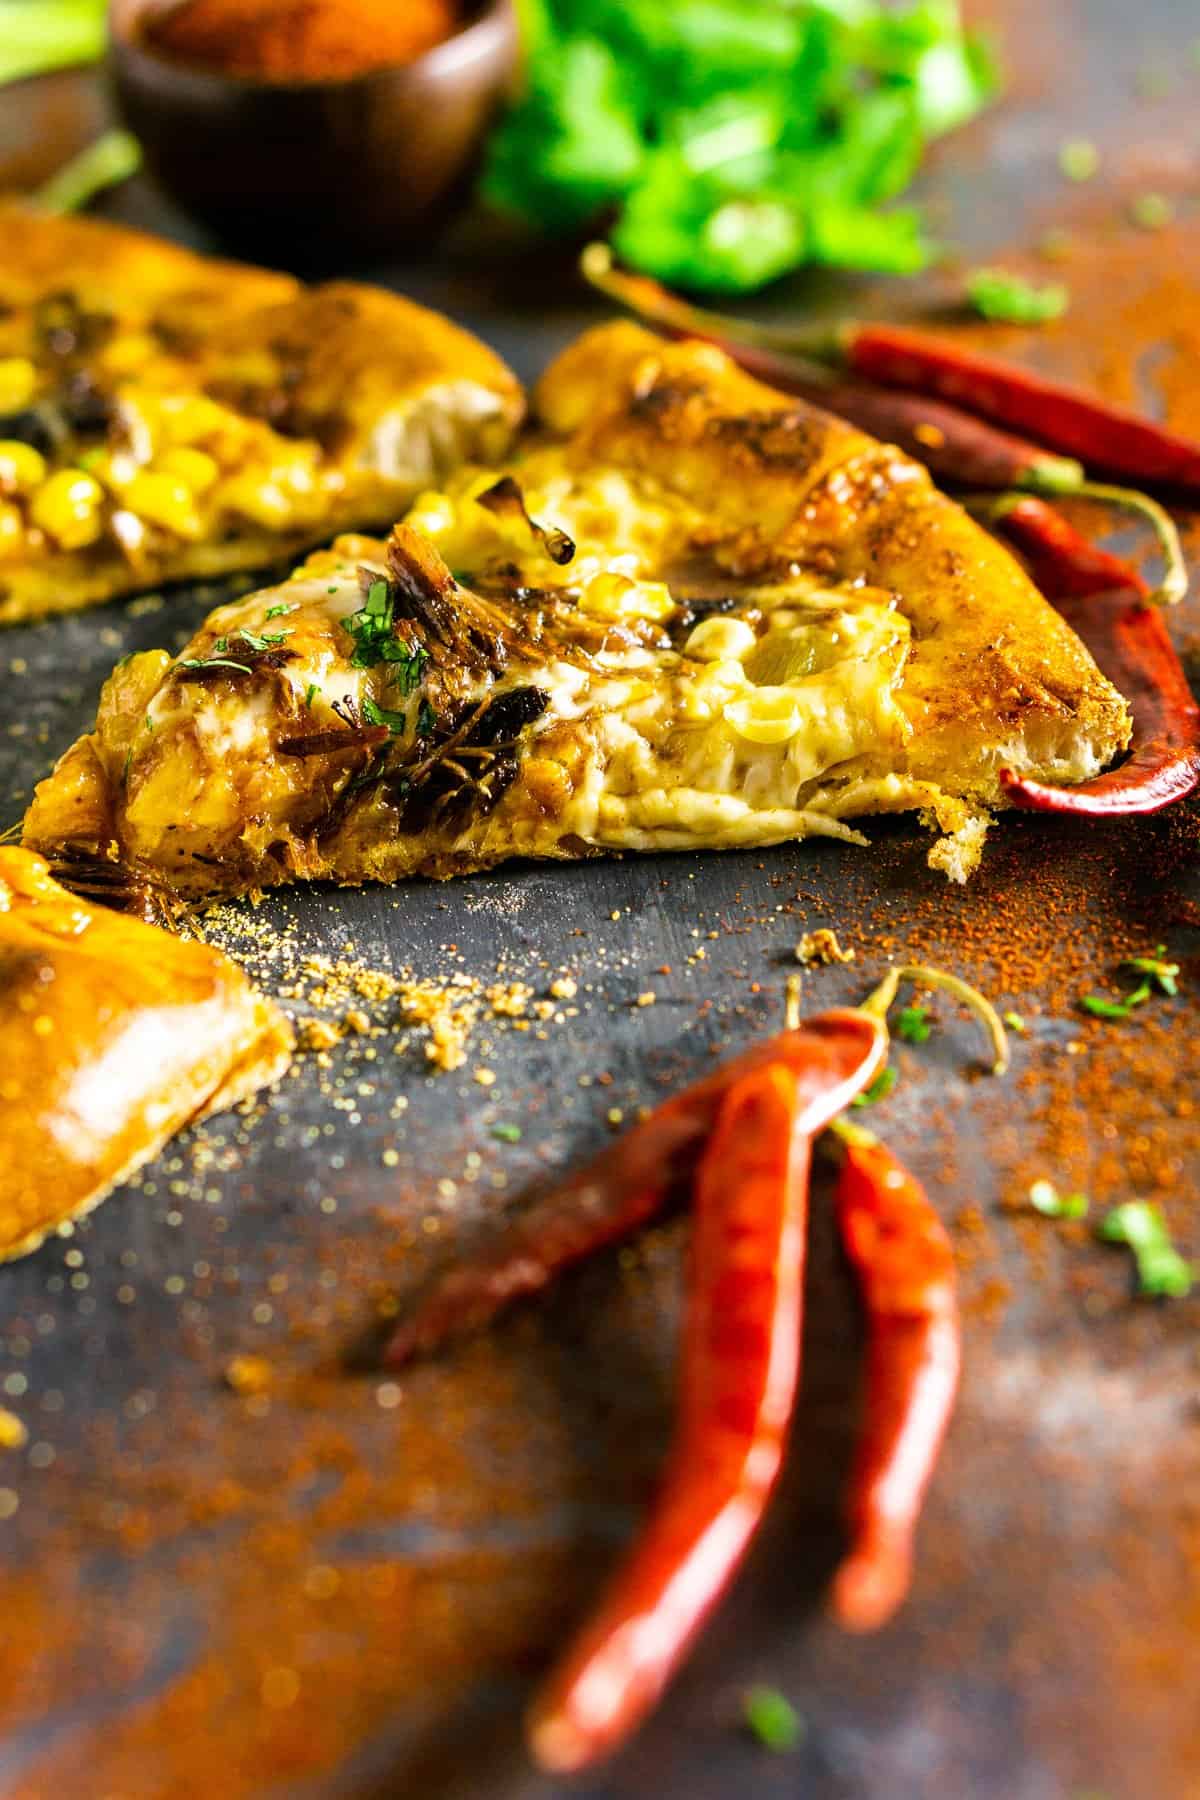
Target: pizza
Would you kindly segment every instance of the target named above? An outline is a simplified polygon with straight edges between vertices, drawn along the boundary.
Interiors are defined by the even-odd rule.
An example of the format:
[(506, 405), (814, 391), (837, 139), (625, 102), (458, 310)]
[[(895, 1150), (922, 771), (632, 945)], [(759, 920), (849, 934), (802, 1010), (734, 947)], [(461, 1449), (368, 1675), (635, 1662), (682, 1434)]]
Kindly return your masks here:
[(54, 856), (89, 855), (196, 897), (319, 877), (347, 883), (466, 873), (510, 858), (768, 845), (817, 835), (865, 844), (855, 818), (913, 809), (935, 830), (930, 862), (958, 881), (975, 867), (1006, 768), (1062, 784), (1092, 777), (1129, 741), (1127, 704), (1013, 558), (898, 451), (752, 381), (715, 348), (692, 342), (667, 345), (629, 324), (593, 329), (547, 371), (537, 395), (538, 426), (505, 464), (470, 468), (421, 495), (388, 540), (346, 537), (310, 558), (287, 582), (217, 609), (179, 656), (148, 651), (117, 668), (104, 690), (94, 731), (71, 748), (33, 798), (24, 841)]
[(80, 900), (53, 880), (44, 861), (16, 847), (0, 848), (0, 1143), (0, 1261), (29, 1252), (56, 1227), (90, 1209), (152, 1156), (181, 1126), (231, 1106), (282, 1074), (291, 1057), (292, 1028), (273, 1003), (259, 996), (242, 973), (221, 952)]
[(441, 478), (465, 456), (501, 456), (523, 408), (519, 386), (504, 365), (474, 337), (441, 317), (383, 290), (340, 280), (309, 288), (284, 275), (201, 257), (183, 248), (103, 221), (43, 214), (0, 202), (0, 623), (71, 609), (173, 580), (209, 578), (284, 561), (342, 529), (389, 526), (419, 489)]

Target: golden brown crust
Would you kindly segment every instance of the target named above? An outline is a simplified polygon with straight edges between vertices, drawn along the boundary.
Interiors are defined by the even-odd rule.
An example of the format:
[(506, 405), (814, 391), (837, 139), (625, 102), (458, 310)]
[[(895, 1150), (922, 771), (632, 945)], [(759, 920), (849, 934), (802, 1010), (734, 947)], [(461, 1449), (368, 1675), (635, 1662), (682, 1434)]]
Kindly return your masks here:
[(202, 944), (177, 939), (133, 919), (81, 902), (52, 879), (44, 862), (24, 850), (0, 848), (0, 1225), (0, 1261), (31, 1251), (54, 1228), (92, 1208), (185, 1124), (232, 1104), (282, 1074), (290, 1059), (294, 1036), (286, 1019), (223, 954)]
[[(448, 320), (387, 291), (345, 281), (307, 288), (288, 276), (198, 256), (174, 244), (99, 221), (42, 215), (0, 202), (4, 257), (0, 273), (0, 359), (31, 361), (39, 371), (34, 406), (50, 408), (81, 374), (111, 408), (108, 432), (78, 442), (71, 435), (48, 454), (49, 471), (86, 465), (105, 490), (102, 533), (73, 549), (38, 527), (30, 493), (0, 494), (0, 506), (17, 507), (21, 531), (0, 529), (0, 623), (67, 609), (174, 580), (201, 579), (290, 558), (339, 530), (390, 524), (418, 488), (469, 456), (500, 456), (522, 414), (522, 397), (516, 379), (484, 345)], [(179, 443), (216, 458), (220, 478), (196, 495), (196, 523), (182, 533), (137, 508), (136, 495), (106, 472), (122, 467), (111, 451), (157, 472), (161, 450)], [(45, 334), (46, 309), (66, 294), (87, 319), (91, 339), (63, 352)], [(222, 410), (190, 430), (162, 408), (199, 394)], [(0, 441), (27, 431), (19, 419), (0, 417)], [(119, 509), (133, 516), (135, 542), (112, 518)]]
[(915, 728), (903, 765), (908, 773), (1002, 804), (996, 776), (1001, 764), (1045, 771), (1054, 779), (1081, 779), (1109, 761), (1128, 742), (1128, 710), (1077, 637), (1041, 595), (1013, 557), (953, 502), (936, 490), (924, 468), (830, 415), (759, 384), (713, 347), (695, 341), (668, 345), (636, 325), (622, 323), (589, 331), (549, 368), (534, 394), (536, 411), (553, 431), (572, 434), (577, 457), (637, 469), (665, 491), (703, 508), (716, 556), (743, 577), (796, 563), (839, 581), (862, 581), (894, 593), (912, 626), (913, 645), (898, 698)]
[(946, 834), (931, 859), (958, 880), (976, 864), (1002, 766), (1065, 782), (1089, 777), (1127, 741), (1127, 708), (1011, 558), (896, 451), (758, 385), (705, 345), (667, 345), (628, 325), (591, 332), (550, 369), (539, 391), (544, 430), (527, 441), (505, 474), (471, 468), (420, 499), (389, 541), (341, 539), (281, 585), (217, 610), (176, 661), (151, 651), (118, 668), (105, 688), (96, 725), (39, 788), (24, 825), (30, 847), (115, 858), (192, 895), (322, 877), (352, 882), (460, 874), (510, 857), (767, 844), (820, 833), (863, 842), (846, 821), (870, 813), (917, 809)]

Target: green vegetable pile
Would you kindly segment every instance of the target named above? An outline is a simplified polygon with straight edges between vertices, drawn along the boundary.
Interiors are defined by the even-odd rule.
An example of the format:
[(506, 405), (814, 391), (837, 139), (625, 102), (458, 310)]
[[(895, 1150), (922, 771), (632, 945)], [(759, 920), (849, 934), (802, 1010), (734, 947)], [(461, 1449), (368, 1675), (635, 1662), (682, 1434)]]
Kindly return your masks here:
[(916, 208), (885, 207), (909, 186), (929, 142), (971, 118), (996, 90), (994, 67), (982, 43), (966, 34), (954, 0), (616, 0), (518, 0), (525, 52), (525, 88), (491, 139), (482, 188), (488, 201), (552, 234), (577, 234), (615, 216), (611, 242), (622, 260), (678, 286), (731, 292), (751, 290), (804, 262), (903, 274), (923, 268), (931, 252)]

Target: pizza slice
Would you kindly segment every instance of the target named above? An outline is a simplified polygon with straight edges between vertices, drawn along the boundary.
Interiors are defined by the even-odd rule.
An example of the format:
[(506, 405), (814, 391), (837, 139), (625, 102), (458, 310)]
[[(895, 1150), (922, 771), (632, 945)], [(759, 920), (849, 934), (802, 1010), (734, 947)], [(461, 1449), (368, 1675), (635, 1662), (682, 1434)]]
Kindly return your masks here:
[(281, 1075), (291, 1059), (292, 1028), (273, 1003), (259, 996), (238, 968), (218, 951), (80, 900), (52, 879), (44, 862), (19, 848), (0, 848), (0, 1144), (0, 1262), (34, 1249), (54, 1228), (92, 1208), (155, 1153), (182, 1126), (231, 1106)]
[(504, 469), (465, 470), (445, 489), (425, 492), (387, 542), (347, 538), (313, 557), (286, 583), (215, 611), (180, 657), (150, 651), (121, 665), (104, 689), (95, 730), (70, 749), (33, 799), (25, 841), (53, 855), (85, 854), (158, 876), (183, 895), (244, 891), (305, 877), (355, 882), (465, 873), (513, 856), (576, 857), (606, 851), (761, 846), (818, 834), (864, 843), (850, 819), (914, 808), (939, 832), (930, 861), (960, 881), (975, 867), (1004, 767), (1062, 783), (1091, 777), (1128, 742), (1127, 705), (1010, 555), (931, 485), (925, 470), (838, 421), (756, 384), (713, 347), (664, 343), (624, 323), (591, 331), (551, 367), (539, 390), (540, 431)]
[(466, 456), (503, 455), (523, 407), (516, 378), (479, 341), (443, 318), (381, 289), (341, 281), (308, 288), (288, 276), (200, 257), (184, 248), (104, 222), (47, 215), (0, 202), (0, 624), (82, 606), (171, 580), (209, 578), (286, 559), (343, 529), (388, 526), (421, 487), (441, 478)]

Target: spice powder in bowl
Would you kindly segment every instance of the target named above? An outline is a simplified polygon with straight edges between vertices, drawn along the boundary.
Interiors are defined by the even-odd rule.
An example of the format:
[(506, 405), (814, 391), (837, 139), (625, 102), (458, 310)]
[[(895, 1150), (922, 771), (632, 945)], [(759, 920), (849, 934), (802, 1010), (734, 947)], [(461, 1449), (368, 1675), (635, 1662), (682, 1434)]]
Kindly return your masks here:
[(284, 83), (340, 81), (412, 61), (453, 34), (462, 22), (455, 0), (281, 0), (176, 0), (144, 18), (141, 35), (145, 46), (160, 55), (207, 70), (250, 80)]

